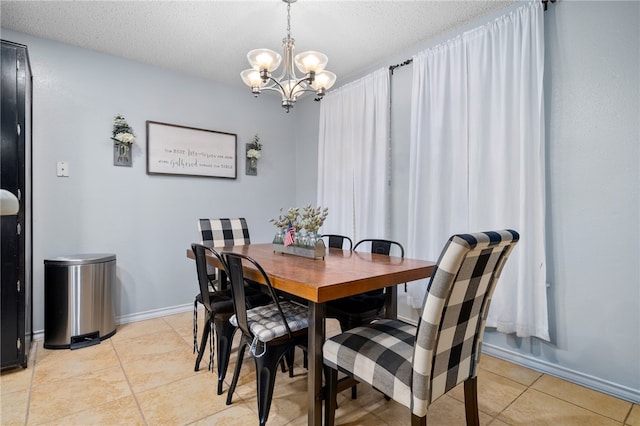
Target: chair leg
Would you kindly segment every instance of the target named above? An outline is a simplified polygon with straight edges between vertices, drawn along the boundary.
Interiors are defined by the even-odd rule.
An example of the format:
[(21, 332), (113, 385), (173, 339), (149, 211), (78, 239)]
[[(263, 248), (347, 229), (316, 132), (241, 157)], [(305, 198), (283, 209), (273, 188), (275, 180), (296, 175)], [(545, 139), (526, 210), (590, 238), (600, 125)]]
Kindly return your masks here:
[(325, 418), (325, 426), (333, 426), (335, 423), (335, 413), (337, 406), (337, 383), (338, 371), (332, 368), (325, 368), (326, 384)]
[(294, 365), (295, 347), (292, 347), (291, 350), (287, 351), (285, 354), (284, 359), (286, 359), (286, 364), (288, 365), (289, 377), (292, 378), (294, 377)]
[(236, 329), (227, 319), (214, 318), (214, 325), (216, 333), (218, 364), (218, 381), (217, 394), (222, 395), (222, 389), (228, 366), (231, 352), (231, 348), (233, 339)]
[(194, 371), (199, 371), (199, 365), (202, 359), (206, 345), (210, 332), (211, 323), (209, 315), (206, 316), (203, 328), (203, 332), (201, 340), (200, 346), (195, 364)]
[(479, 415), (478, 411), (477, 390), (477, 377), (468, 378), (464, 383), (465, 406), (466, 420), (468, 426), (479, 426)]
[(243, 336), (240, 341), (238, 352), (238, 356), (236, 361), (236, 365), (234, 371), (234, 375), (227, 396), (226, 405), (231, 405), (232, 401), (232, 397), (238, 382), (244, 356), (244, 354), (247, 344), (245, 337)]
[(197, 300), (194, 300), (193, 322), (193, 353), (196, 353), (197, 347)]
[(419, 417), (412, 413), (411, 414), (411, 426), (426, 426), (427, 424), (427, 416)]
[(282, 346), (275, 346), (269, 347), (265, 355), (259, 358), (254, 357), (256, 369), (257, 391), (259, 423), (262, 426), (266, 424), (268, 417), (273, 394), (278, 364), (283, 356), (287, 357), (295, 346), (284, 345)]

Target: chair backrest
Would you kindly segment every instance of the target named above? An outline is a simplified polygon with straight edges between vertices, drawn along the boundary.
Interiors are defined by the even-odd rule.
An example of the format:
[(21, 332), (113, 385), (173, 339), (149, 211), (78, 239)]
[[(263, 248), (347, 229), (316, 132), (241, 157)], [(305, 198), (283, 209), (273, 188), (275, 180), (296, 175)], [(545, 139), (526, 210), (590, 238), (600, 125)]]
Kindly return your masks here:
[(486, 317), (489, 308), (491, 297), (503, 267), (519, 238), (519, 234), (512, 230), (495, 231), (454, 235), (448, 241), (441, 254), (429, 283), (418, 325), (414, 350), (412, 390), (414, 405), (411, 412), (419, 416), (425, 416), (430, 403), (460, 383), (475, 376)]
[(394, 247), (399, 251), (400, 257), (404, 257), (404, 249), (402, 245), (396, 241), (383, 239), (364, 239), (357, 242), (352, 250), (356, 251), (360, 248), (364, 248), (368, 244), (370, 248), (371, 253), (381, 254), (389, 256), (391, 253)]
[(217, 219), (199, 219), (198, 224), (202, 239), (202, 244), (208, 247), (226, 247), (250, 244), (250, 239), (248, 226), (245, 218), (219, 218)]
[(192, 243), (191, 248), (195, 257), (197, 276), (201, 297), (204, 305), (206, 309), (210, 309), (209, 286), (209, 282), (207, 270), (206, 253), (208, 251), (218, 258), (224, 266), (224, 262), (221, 256), (213, 249), (197, 243)]
[(348, 250), (351, 251), (353, 247), (353, 243), (351, 238), (343, 235), (335, 234), (324, 234), (320, 237), (324, 238), (328, 238), (328, 247), (333, 248), (344, 249), (345, 241), (348, 246)]
[(279, 303), (277, 295), (268, 276), (259, 263), (250, 257), (239, 253), (223, 251), (221, 254), (224, 260), (230, 280), (231, 284), (235, 314), (237, 319), (238, 327), (246, 336), (255, 337), (249, 327), (247, 317), (247, 306), (245, 296), (245, 289), (244, 284), (245, 282), (243, 264), (244, 263), (258, 270), (259, 274), (261, 274), (273, 302), (276, 306), (287, 331), (289, 337), (291, 338), (292, 334)]

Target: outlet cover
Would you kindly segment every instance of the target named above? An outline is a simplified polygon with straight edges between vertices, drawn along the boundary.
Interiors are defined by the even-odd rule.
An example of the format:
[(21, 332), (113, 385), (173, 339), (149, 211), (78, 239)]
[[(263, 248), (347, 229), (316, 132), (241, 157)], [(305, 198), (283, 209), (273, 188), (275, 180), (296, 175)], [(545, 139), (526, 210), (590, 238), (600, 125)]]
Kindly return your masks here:
[(57, 164), (57, 176), (60, 177), (68, 177), (69, 175), (69, 169), (68, 162), (66, 161), (58, 161)]

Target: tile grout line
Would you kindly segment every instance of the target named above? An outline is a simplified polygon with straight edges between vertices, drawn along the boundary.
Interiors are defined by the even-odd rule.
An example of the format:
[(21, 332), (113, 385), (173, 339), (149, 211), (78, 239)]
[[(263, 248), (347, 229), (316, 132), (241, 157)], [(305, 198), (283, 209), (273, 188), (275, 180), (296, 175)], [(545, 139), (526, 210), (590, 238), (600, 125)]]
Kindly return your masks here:
[(139, 412), (145, 425), (149, 426), (149, 424), (145, 416), (136, 394), (132, 386), (128, 376), (124, 367), (119, 353), (112, 341), (110, 343), (118, 360), (119, 365), (124, 376), (132, 396), (133, 396), (135, 402)]
[[(624, 425), (632, 409), (634, 404), (632, 402), (630, 408), (626, 415), (624, 420), (620, 421), (611, 417), (607, 415), (593, 410), (587, 407), (585, 407), (574, 402), (565, 399), (559, 396), (556, 396), (539, 389), (532, 389), (532, 390), (548, 396), (557, 400), (570, 404), (574, 406), (585, 410), (602, 417), (606, 418)], [(557, 378), (554, 376), (548, 375), (543, 373), (538, 380), (534, 381), (531, 386), (544, 376), (547, 376)], [(590, 390), (592, 389), (586, 388), (584, 388)], [(584, 386), (576, 385), (582, 387)], [(628, 402), (627, 400), (623, 402)], [(600, 392), (597, 393), (601, 394)]]
[[(32, 368), (29, 384), (27, 400), (27, 407), (25, 415), (25, 425), (28, 424), (30, 408), (31, 408), (31, 398), (33, 387), (33, 383), (35, 379), (35, 373), (37, 358), (38, 350), (38, 341), (34, 341), (32, 340), (30, 344), (34, 346), (33, 353), (33, 360), (32, 358), (33, 366), (33, 370)], [(29, 366), (29, 360), (27, 363), (27, 369)]]
[[(497, 420), (501, 421), (502, 422), (507, 423), (507, 422), (499, 418), (499, 417), (521, 397), (527, 392), (530, 388), (541, 376), (540, 376), (532, 383), (528, 386), (524, 386), (524, 390), (519, 394), (505, 407), (494, 417), (491, 423), (492, 423)], [(519, 384), (522, 385), (522, 384), (517, 382), (510, 378), (505, 376), (499, 375), (500, 376), (507, 379)]]

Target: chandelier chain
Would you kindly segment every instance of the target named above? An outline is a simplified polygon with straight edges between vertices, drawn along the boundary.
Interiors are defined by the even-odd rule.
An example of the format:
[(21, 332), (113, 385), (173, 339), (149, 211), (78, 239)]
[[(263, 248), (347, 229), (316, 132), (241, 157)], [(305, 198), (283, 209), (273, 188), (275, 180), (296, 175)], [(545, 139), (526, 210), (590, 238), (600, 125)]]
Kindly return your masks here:
[(291, 5), (288, 1), (287, 6), (287, 39), (291, 39), (291, 34), (290, 17), (290, 7)]

